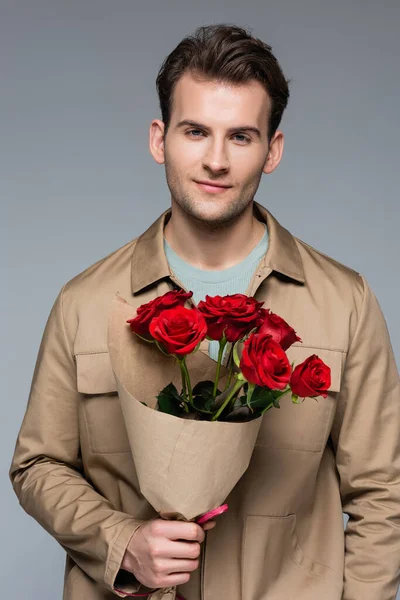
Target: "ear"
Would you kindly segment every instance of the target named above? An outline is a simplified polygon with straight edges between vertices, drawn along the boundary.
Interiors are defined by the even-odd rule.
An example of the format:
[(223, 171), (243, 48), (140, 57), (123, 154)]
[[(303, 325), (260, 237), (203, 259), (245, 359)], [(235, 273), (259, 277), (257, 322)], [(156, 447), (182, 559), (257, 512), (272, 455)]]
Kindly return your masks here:
[(268, 174), (273, 172), (279, 164), (281, 160), (283, 154), (284, 142), (284, 135), (282, 131), (277, 130), (274, 135), (270, 143), (270, 146), (266, 161), (263, 168), (263, 173)]
[(164, 149), (164, 122), (158, 119), (154, 119), (151, 123), (149, 133), (149, 148), (151, 153), (153, 157), (157, 163), (162, 164), (165, 162)]

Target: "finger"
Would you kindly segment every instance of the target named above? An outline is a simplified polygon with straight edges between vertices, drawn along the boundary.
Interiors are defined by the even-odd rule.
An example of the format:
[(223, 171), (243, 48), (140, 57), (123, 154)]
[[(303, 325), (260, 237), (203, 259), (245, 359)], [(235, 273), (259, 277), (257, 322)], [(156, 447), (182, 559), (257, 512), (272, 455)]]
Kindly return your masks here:
[(197, 542), (171, 541), (165, 545), (165, 549), (163, 551), (163, 557), (168, 558), (173, 558), (194, 559), (198, 558), (201, 552), (201, 545)]
[(192, 572), (182, 572), (180, 573), (172, 573), (164, 578), (158, 585), (158, 587), (173, 587), (187, 583), (189, 580)]
[(196, 541), (200, 543), (204, 541), (205, 535), (203, 528), (199, 525), (193, 522), (170, 521), (165, 529), (165, 535), (171, 540), (181, 540)]
[(167, 575), (174, 573), (181, 573), (192, 572), (199, 568), (199, 559), (193, 560), (171, 559), (167, 559), (160, 564), (160, 570)]

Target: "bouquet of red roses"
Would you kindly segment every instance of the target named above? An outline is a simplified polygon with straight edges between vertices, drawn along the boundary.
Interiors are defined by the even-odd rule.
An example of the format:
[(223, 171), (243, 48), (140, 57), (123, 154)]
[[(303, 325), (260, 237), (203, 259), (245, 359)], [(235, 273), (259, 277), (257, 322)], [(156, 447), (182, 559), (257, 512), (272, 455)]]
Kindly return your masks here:
[[(281, 317), (262, 307), (263, 303), (243, 294), (209, 297), (199, 303), (198, 307), (186, 308), (183, 304), (192, 297), (192, 292), (171, 291), (142, 306), (137, 310), (137, 316), (128, 320), (132, 331), (143, 340), (155, 344), (161, 352), (176, 359), (181, 370), (182, 386), (180, 393), (172, 382), (158, 393), (158, 410), (172, 415), (210, 421), (245, 421), (259, 417), (272, 407), (279, 407), (279, 399), (291, 390), (293, 402), (298, 403), (298, 397), (325, 395), (330, 383), (330, 369), (314, 354), (293, 371), (285, 351), (296, 341), (302, 342), (293, 329)], [(193, 389), (185, 358), (199, 349), (200, 344), (205, 338), (219, 342), (219, 350), (214, 381), (200, 381)], [(218, 388), (221, 364), (226, 346), (230, 346), (230, 373), (223, 393)], [(239, 343), (243, 344), (241, 360), (238, 355)]]
[[(137, 473), (140, 491), (162, 517), (193, 520), (222, 504), (247, 468), (255, 445), (263, 414), (272, 407), (279, 408), (280, 399), (290, 392), (294, 403), (299, 403), (306, 397), (326, 396), (330, 383), (330, 368), (315, 354), (293, 369), (285, 352), (294, 342), (302, 342), (292, 327), (254, 298), (241, 294), (210, 297), (196, 305), (186, 306), (193, 292), (171, 291), (140, 306), (132, 318), (132, 307), (118, 295), (110, 312), (108, 340), (109, 352)], [(148, 387), (154, 391), (144, 400), (138, 400), (138, 364), (142, 360), (155, 365)], [(202, 344), (213, 340), (219, 343), (218, 362), (206, 357), (209, 364), (196, 369), (204, 354), (197, 352)], [(215, 377), (203, 380), (200, 375), (210, 372), (211, 363)], [(226, 365), (222, 365), (224, 353)]]

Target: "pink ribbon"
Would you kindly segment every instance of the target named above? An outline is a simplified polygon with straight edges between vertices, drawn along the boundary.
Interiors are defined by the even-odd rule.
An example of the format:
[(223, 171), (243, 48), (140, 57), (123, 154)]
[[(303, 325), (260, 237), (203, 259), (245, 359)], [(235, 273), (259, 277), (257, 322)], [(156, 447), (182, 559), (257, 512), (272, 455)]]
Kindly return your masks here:
[(205, 513), (199, 517), (197, 518), (196, 523), (201, 525), (213, 519), (213, 518), (222, 514), (228, 510), (228, 504), (224, 504), (216, 508)]

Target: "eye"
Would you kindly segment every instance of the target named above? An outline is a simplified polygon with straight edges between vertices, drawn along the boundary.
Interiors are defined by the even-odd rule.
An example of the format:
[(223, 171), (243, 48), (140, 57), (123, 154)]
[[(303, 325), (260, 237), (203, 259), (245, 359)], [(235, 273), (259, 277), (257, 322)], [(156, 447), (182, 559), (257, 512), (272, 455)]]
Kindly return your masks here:
[(202, 134), (203, 132), (201, 130), (197, 129), (193, 129), (189, 130), (185, 133), (191, 137), (201, 137), (198, 135), (189, 135), (194, 133), (198, 133)]
[(242, 138), (237, 141), (244, 143), (242, 142), (247, 143), (251, 141), (251, 140), (248, 136), (238, 133), (240, 134), (235, 134), (234, 138)]

